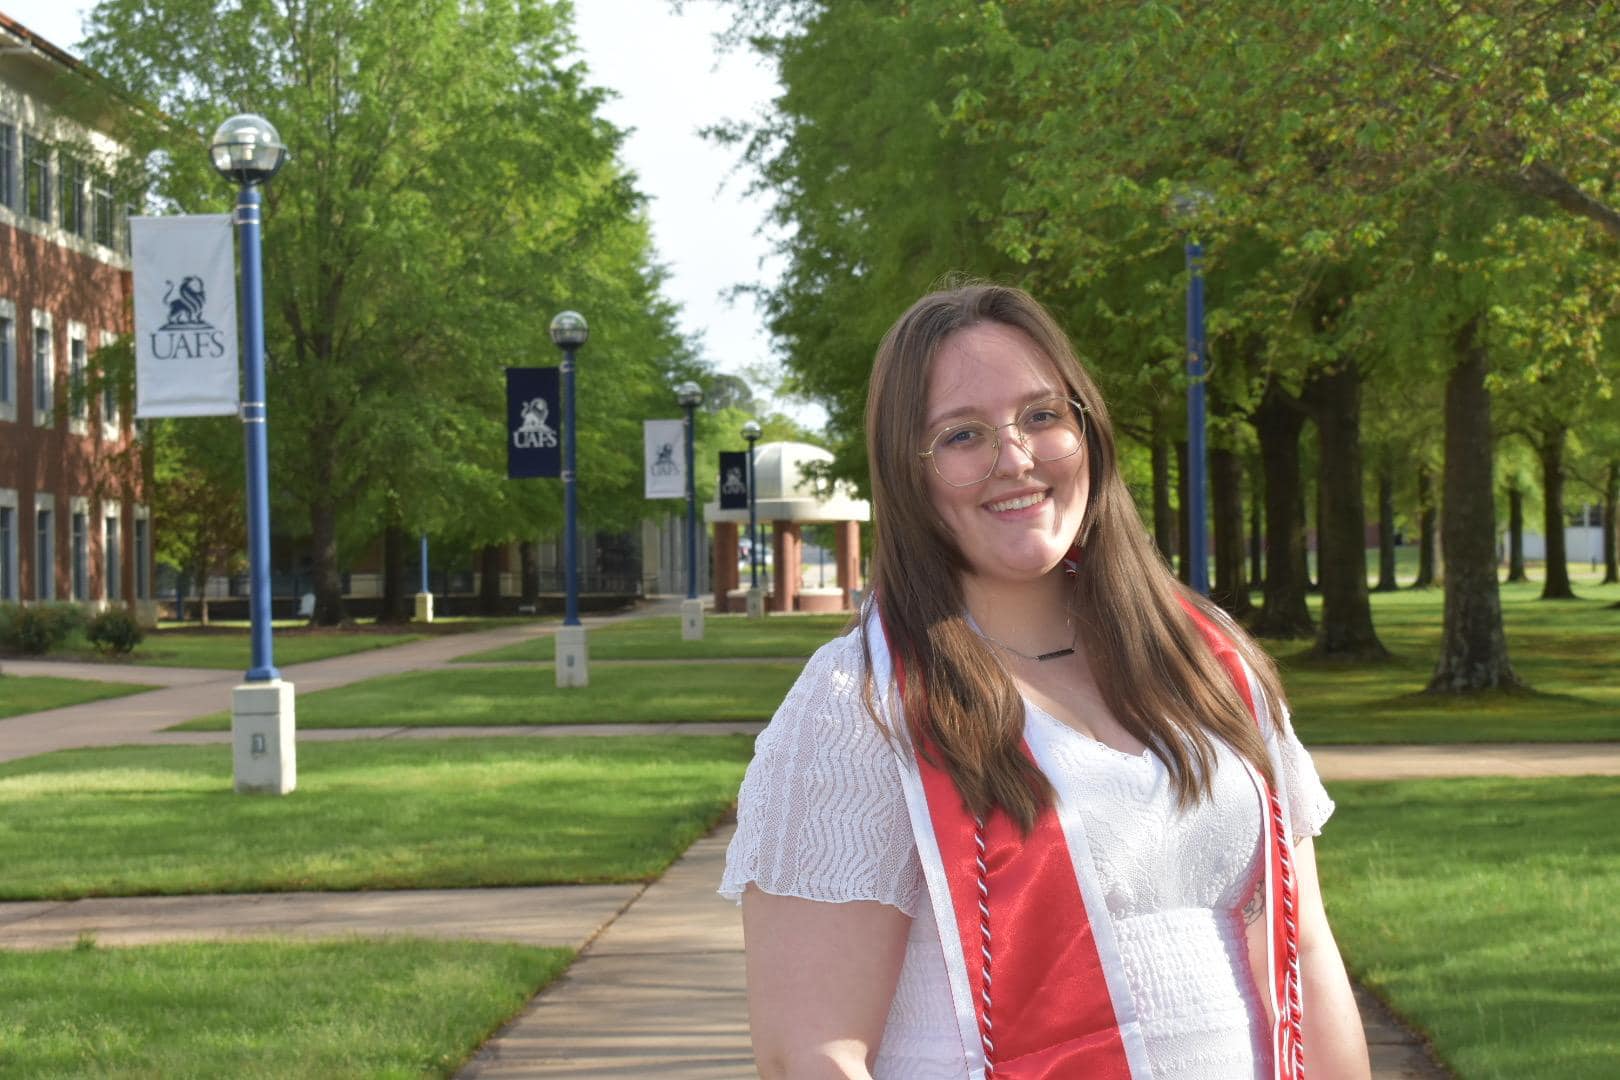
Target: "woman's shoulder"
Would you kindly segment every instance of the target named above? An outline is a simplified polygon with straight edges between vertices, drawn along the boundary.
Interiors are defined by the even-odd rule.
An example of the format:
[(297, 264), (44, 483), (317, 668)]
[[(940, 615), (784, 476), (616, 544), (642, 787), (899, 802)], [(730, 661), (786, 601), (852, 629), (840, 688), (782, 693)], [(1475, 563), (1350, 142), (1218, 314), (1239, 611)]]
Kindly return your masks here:
[(859, 741), (866, 736), (879, 734), (867, 707), (866, 664), (860, 632), (851, 630), (825, 643), (811, 656), (761, 738), (767, 743), (793, 734), (824, 739), (841, 736), (841, 741)]

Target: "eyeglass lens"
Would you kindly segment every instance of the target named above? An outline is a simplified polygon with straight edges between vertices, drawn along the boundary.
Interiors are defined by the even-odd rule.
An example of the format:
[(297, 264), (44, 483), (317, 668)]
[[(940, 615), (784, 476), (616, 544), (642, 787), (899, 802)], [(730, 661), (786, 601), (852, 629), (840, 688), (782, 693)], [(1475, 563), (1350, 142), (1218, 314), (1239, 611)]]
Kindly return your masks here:
[(1014, 423), (997, 428), (977, 420), (946, 427), (935, 436), (928, 455), (941, 479), (954, 486), (966, 486), (983, 481), (994, 471), (1001, 447), (1000, 431), (1010, 427), (1016, 429), (1018, 441), (1033, 458), (1042, 461), (1058, 460), (1077, 454), (1084, 440), (1077, 408), (1065, 398), (1055, 398), (1034, 403), (1025, 408)]

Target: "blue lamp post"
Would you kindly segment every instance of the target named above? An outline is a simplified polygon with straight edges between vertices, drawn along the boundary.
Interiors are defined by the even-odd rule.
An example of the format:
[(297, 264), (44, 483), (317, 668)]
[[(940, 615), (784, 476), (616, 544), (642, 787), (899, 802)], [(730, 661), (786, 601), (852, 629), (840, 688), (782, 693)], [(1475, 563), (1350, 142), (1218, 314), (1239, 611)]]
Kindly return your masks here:
[(565, 618), (556, 640), (556, 677), (558, 686), (587, 686), (585, 636), (579, 617), (579, 593), (577, 539), (577, 507), (575, 377), (575, 353), (589, 337), (588, 324), (583, 316), (573, 311), (563, 311), (554, 317), (549, 328), (551, 339), (563, 352), (561, 372), (564, 439), (562, 471), (565, 518), (564, 536)]
[(761, 617), (764, 613), (763, 597), (759, 584), (759, 545), (757, 531), (757, 508), (755, 462), (755, 446), (763, 431), (757, 421), (749, 420), (743, 425), (742, 434), (749, 446), (748, 459), (749, 542), (750, 584), (747, 600), (747, 614), (751, 617)]
[(1212, 200), (1208, 192), (1194, 189), (1177, 196), (1172, 206), (1172, 213), (1186, 223), (1184, 250), (1188, 279), (1186, 303), (1188, 471), (1186, 480), (1189, 562), (1188, 585), (1201, 595), (1209, 595), (1206, 490), (1207, 485), (1206, 408), (1207, 345), (1205, 332), (1203, 248), (1196, 235), (1197, 219)]
[(292, 685), (282, 682), (273, 662), (269, 547), (268, 451), (261, 242), (262, 186), (275, 176), (287, 158), (286, 148), (275, 128), (261, 116), (240, 113), (222, 122), (211, 140), (210, 158), (217, 172), (240, 187), (233, 218), (240, 244), (240, 297), (244, 352), (244, 396), (240, 406), (245, 436), (250, 587), (251, 657), (244, 683), (232, 696), (236, 789), (240, 792), (288, 793), (295, 784)]
[(430, 586), (429, 541), (426, 533), (421, 533), (420, 538), (420, 586), (414, 602), (414, 613), (416, 621), (428, 623), (433, 622), (433, 597)]
[(212, 164), (222, 176), (240, 185), (234, 217), (241, 248), (240, 302), (244, 326), (245, 394), (241, 407), (246, 447), (247, 505), (250, 583), (251, 665), (245, 675), (248, 682), (271, 681), (280, 676), (273, 664), (270, 599), (267, 422), (260, 231), (262, 215), (262, 186), (278, 172), (286, 157), (286, 149), (274, 127), (262, 117), (245, 114), (230, 117), (215, 131), (211, 146)]
[(1206, 518), (1206, 402), (1205, 398), (1206, 352), (1204, 306), (1203, 248), (1195, 239), (1188, 239), (1185, 252), (1189, 278), (1187, 301), (1187, 371), (1188, 461), (1189, 465), (1188, 486), (1189, 555), (1191, 561), (1189, 584), (1196, 592), (1207, 596), (1209, 592), (1208, 567), (1208, 542)]
[(700, 640), (703, 635), (703, 620), (702, 603), (697, 594), (697, 564), (698, 554), (695, 486), (695, 409), (703, 402), (703, 391), (696, 382), (686, 381), (679, 385), (676, 391), (677, 401), (685, 410), (685, 433), (687, 508), (686, 551), (687, 573), (687, 595), (682, 607), (682, 635), (684, 640)]

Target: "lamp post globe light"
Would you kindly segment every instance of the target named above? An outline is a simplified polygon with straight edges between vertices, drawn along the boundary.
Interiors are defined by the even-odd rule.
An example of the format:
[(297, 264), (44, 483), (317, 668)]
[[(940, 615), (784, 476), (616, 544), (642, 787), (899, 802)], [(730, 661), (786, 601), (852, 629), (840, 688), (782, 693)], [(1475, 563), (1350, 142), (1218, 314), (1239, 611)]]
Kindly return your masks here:
[(695, 382), (685, 381), (676, 388), (676, 400), (685, 410), (685, 443), (687, 514), (686, 556), (687, 566), (687, 594), (682, 606), (682, 636), (684, 640), (701, 640), (703, 636), (703, 604), (697, 593), (697, 562), (698, 554), (695, 488), (695, 411), (704, 399), (702, 388)]
[(239, 113), (222, 122), (210, 142), (210, 159), (221, 176), (239, 186), (233, 219), (240, 245), (240, 301), (244, 370), (244, 395), (240, 407), (245, 439), (247, 494), (246, 512), (250, 583), (251, 660), (243, 683), (232, 692), (233, 778), (236, 792), (286, 794), (296, 786), (295, 711), (293, 684), (282, 681), (273, 661), (269, 534), (268, 452), (261, 241), (262, 186), (275, 176), (287, 158), (286, 148), (274, 126), (261, 116)]
[(550, 339), (564, 352), (561, 366), (563, 443), (562, 477), (564, 490), (565, 524), (564, 528), (565, 618), (556, 635), (556, 686), (561, 687), (588, 686), (586, 638), (578, 613), (577, 506), (575, 381), (575, 353), (588, 340), (589, 330), (585, 317), (567, 309), (554, 317), (549, 326)]
[(748, 480), (750, 587), (747, 596), (747, 615), (751, 618), (763, 617), (765, 613), (763, 592), (759, 584), (759, 544), (757, 530), (757, 510), (755, 460), (755, 446), (762, 433), (760, 425), (755, 420), (749, 420), (742, 426), (741, 433), (748, 444)]
[(1203, 249), (1197, 235), (1200, 216), (1214, 202), (1208, 192), (1195, 189), (1179, 194), (1172, 203), (1172, 214), (1184, 223), (1184, 253), (1188, 276), (1186, 307), (1187, 420), (1188, 434), (1187, 517), (1189, 532), (1189, 552), (1188, 585), (1202, 595), (1209, 595), (1207, 511), (1206, 507), (1207, 467), (1205, 386), (1207, 371), (1207, 344), (1205, 331)]

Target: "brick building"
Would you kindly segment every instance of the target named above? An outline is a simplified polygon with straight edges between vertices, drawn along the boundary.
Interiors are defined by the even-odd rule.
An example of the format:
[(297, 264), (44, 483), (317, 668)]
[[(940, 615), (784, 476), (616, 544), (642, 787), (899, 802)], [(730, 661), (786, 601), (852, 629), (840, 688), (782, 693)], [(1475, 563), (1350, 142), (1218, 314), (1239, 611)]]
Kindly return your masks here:
[(156, 614), (152, 603), (153, 536), (127, 391), (99, 378), (96, 352), (130, 331), (132, 286), (123, 208), (107, 176), (121, 149), (76, 109), (71, 87), (81, 70), (75, 58), (0, 14), (0, 602), (71, 601), (93, 608), (126, 603), (148, 621)]

